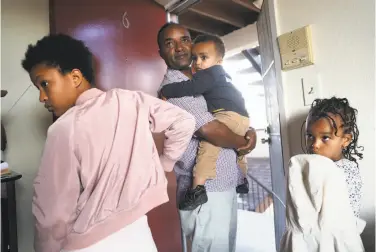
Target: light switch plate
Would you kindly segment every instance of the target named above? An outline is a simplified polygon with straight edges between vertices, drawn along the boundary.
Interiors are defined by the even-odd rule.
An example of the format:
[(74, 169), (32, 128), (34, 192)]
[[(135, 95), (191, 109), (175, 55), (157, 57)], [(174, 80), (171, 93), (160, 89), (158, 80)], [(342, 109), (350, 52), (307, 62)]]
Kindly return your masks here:
[(321, 93), (320, 84), (319, 75), (315, 74), (314, 76), (303, 78), (301, 79), (302, 87), (303, 94), (304, 106), (311, 106), (314, 100), (321, 97)]

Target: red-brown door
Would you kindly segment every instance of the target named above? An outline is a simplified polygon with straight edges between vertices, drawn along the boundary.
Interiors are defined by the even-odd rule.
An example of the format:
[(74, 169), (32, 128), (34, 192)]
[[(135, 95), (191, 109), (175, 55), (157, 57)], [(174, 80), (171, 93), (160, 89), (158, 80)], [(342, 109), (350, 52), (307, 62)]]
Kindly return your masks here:
[[(163, 9), (151, 0), (50, 0), (50, 24), (52, 33), (64, 33), (84, 41), (94, 54), (96, 59), (97, 68), (96, 85), (104, 90), (116, 87), (134, 90), (140, 90), (155, 95), (164, 74), (166, 67), (158, 53), (157, 38), (157, 33), (160, 27), (165, 23), (166, 15)], [(153, 210), (148, 214), (149, 222), (159, 252), (174, 252), (181, 251), (180, 232), (180, 226), (176, 208), (176, 181), (173, 173), (168, 173), (169, 184), (168, 188), (170, 200), (169, 202)]]

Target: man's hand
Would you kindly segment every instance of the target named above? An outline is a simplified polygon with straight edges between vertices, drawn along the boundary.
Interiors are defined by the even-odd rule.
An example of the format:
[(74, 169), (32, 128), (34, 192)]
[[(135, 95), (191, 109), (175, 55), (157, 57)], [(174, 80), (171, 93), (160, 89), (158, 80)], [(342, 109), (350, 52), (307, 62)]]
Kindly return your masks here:
[(213, 120), (199, 128), (199, 129), (195, 134), (199, 137), (204, 139), (210, 143), (214, 145), (219, 147), (233, 149), (240, 152), (238, 154), (247, 154), (255, 148), (257, 139), (255, 130), (250, 127), (245, 136), (241, 136), (236, 134), (228, 128), (228, 127), (217, 120)]
[(245, 136), (245, 138), (247, 141), (247, 145), (246, 145), (242, 147), (237, 149), (237, 152), (240, 154), (238, 155), (242, 155), (242, 156), (250, 153), (256, 146), (257, 138), (256, 131), (252, 128), (250, 128), (247, 132)]

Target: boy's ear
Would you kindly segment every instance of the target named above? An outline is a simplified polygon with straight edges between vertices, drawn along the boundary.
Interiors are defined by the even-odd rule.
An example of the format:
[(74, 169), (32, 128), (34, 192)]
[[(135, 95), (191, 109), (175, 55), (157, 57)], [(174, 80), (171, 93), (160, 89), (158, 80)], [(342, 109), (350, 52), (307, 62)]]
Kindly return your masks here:
[(81, 71), (78, 69), (73, 69), (71, 73), (72, 79), (75, 87), (79, 87), (82, 83), (83, 82), (83, 78), (84, 78)]
[(353, 138), (352, 139), (352, 134), (344, 134), (342, 138), (343, 139), (342, 142), (342, 147), (346, 148), (347, 147), (348, 147), (351, 142)]

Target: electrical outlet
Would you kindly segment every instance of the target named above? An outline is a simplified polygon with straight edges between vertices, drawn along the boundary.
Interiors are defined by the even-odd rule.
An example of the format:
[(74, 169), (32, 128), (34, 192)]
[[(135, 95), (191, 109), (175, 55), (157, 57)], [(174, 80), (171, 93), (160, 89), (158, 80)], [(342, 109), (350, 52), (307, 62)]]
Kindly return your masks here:
[(321, 97), (321, 93), (319, 80), (319, 76), (316, 74), (311, 77), (303, 78), (301, 79), (303, 94), (304, 106), (311, 106), (314, 100)]

